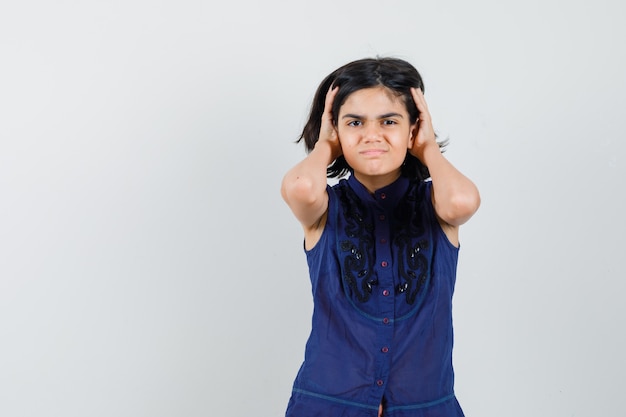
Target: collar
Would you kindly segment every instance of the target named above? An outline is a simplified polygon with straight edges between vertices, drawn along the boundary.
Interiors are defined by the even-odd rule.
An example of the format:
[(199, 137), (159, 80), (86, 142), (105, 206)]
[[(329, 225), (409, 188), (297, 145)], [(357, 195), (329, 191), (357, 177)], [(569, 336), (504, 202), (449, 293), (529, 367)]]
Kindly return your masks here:
[(354, 175), (350, 175), (347, 181), (350, 186), (362, 201), (367, 202), (376, 203), (386, 208), (392, 208), (396, 207), (400, 200), (406, 193), (409, 187), (410, 182), (408, 178), (402, 175), (392, 183), (377, 190), (372, 194), (368, 191), (366, 187), (358, 181)]

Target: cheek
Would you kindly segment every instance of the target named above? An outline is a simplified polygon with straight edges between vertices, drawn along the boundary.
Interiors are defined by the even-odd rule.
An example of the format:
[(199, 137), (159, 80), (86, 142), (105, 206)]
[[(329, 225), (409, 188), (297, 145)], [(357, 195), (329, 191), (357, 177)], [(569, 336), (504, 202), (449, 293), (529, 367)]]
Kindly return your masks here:
[(337, 129), (337, 135), (339, 142), (342, 147), (347, 147), (351, 146), (354, 142), (354, 138), (344, 130), (339, 129), (338, 131)]

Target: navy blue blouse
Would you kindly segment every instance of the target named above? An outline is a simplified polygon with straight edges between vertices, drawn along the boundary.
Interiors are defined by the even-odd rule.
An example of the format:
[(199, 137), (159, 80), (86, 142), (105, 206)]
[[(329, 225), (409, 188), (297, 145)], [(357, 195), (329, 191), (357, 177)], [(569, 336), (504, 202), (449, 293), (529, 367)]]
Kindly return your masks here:
[(328, 188), (329, 204), (326, 226), (318, 243), (306, 253), (310, 274), (314, 304), (311, 333), (306, 345), (305, 358), (296, 378), (286, 413), (286, 417), (357, 417), (376, 416), (382, 401), (387, 417), (462, 417), (463, 413), (454, 395), (454, 376), (452, 364), (453, 331), (452, 326), (452, 298), (455, 284), (458, 249), (447, 239), (436, 218), (431, 200), (432, 183), (428, 181), (411, 181), (404, 177), (372, 194), (352, 176)]

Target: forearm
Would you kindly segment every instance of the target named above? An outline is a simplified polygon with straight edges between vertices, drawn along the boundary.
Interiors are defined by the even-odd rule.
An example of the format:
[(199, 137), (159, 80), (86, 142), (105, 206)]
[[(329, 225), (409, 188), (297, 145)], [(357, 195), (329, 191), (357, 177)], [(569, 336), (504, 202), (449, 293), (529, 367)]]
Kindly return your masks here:
[(439, 146), (433, 142), (433, 144), (426, 147), (420, 159), (428, 168), (432, 179), (433, 189), (433, 203), (438, 216), (447, 223), (453, 226), (458, 226), (466, 222), (476, 211), (480, 204), (480, 196), (477, 188), (473, 182), (453, 166), (444, 156), (441, 152)]

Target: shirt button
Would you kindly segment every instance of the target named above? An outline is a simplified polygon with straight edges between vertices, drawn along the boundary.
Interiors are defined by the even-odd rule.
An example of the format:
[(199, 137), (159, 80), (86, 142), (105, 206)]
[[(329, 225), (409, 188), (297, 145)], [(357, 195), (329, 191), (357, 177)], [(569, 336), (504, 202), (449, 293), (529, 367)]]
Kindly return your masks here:
[(380, 350), (384, 353), (388, 353), (389, 349), (388, 347), (384, 347)]
[(382, 267), (387, 267), (388, 265), (387, 261), (382, 261), (381, 264)]
[(387, 239), (383, 238), (381, 238), (380, 241), (381, 244), (385, 244), (387, 243)]
[(389, 322), (389, 318), (386, 318), (386, 317), (382, 319), (382, 321), (384, 324), (388, 324)]
[(376, 383), (378, 386), (381, 386), (385, 383), (381, 380), (377, 380)]
[(384, 221), (386, 217), (384, 216), (386, 215), (381, 214), (380, 216), (379, 214), (379, 219), (382, 221)]
[(385, 193), (381, 193), (380, 196), (380, 198), (384, 200), (387, 197)]
[(387, 296), (391, 293), (387, 290), (383, 290), (382, 294), (383, 296)]

